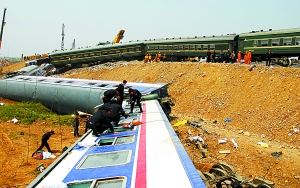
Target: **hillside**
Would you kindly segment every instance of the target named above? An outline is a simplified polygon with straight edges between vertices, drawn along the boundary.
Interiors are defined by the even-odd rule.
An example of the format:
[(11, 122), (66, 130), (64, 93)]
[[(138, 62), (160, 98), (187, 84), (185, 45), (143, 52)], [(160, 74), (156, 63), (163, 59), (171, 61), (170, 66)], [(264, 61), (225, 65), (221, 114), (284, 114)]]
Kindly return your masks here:
[[(299, 112), (300, 106), (300, 68), (268, 67), (259, 65), (250, 72), (248, 65), (225, 64), (191, 63), (187, 62), (161, 63), (121, 62), (116, 65), (108, 64), (72, 70), (60, 76), (71, 78), (80, 78), (104, 80), (121, 80), (125, 79), (130, 82), (136, 82), (155, 83), (160, 82), (169, 83), (169, 93), (174, 100), (175, 104), (172, 108), (173, 125), (180, 120), (189, 120), (201, 123), (203, 129), (195, 128), (190, 126), (182, 125), (174, 128), (179, 134), (181, 141), (197, 168), (202, 171), (208, 171), (213, 164), (223, 161), (233, 166), (235, 170), (245, 177), (251, 178), (260, 177), (275, 182), (277, 187), (300, 187), (300, 149), (299, 124), (300, 116)], [(187, 142), (188, 137), (200, 135), (208, 146), (206, 158), (202, 158), (201, 152), (193, 145)], [(20, 172), (24, 173), (34, 172), (36, 161), (29, 159), (28, 164), (21, 166), (16, 175), (24, 177)], [(75, 141), (68, 128), (61, 131), (67, 145)], [(13, 141), (12, 136), (6, 131), (13, 130), (8, 126), (17, 126), (1, 122), (1, 131), (5, 124), (6, 132), (2, 133)], [(274, 152), (282, 152), (281, 156), (277, 159), (270, 154)], [(26, 175), (26, 182), (31, 182), (35, 175)], [(217, 140), (228, 138), (228, 143), (219, 144)], [(234, 148), (231, 142), (232, 137), (237, 143), (239, 148)], [(230, 150), (230, 154), (219, 154), (219, 150)], [(47, 122), (41, 123), (37, 121), (37, 126), (41, 126), (45, 129)], [(257, 142), (264, 142), (268, 144), (267, 148), (260, 146)], [(3, 169), (6, 165), (2, 160), (0, 173), (4, 174)], [(15, 64), (4, 68), (5, 71), (19, 65)], [(1, 143), (1, 150), (6, 150), (6, 145)], [(14, 181), (14, 186), (22, 183)], [(231, 117), (231, 121), (223, 122), (227, 119)], [(36, 134), (42, 134), (40, 129)], [(206, 129), (209, 135), (202, 130)], [(4, 99), (0, 101), (11, 102)], [(37, 144), (35, 144), (31, 149), (35, 148)], [(61, 149), (57, 143), (57, 149)], [(26, 166), (30, 166), (26, 172)], [(2, 151), (0, 154), (2, 159)]]

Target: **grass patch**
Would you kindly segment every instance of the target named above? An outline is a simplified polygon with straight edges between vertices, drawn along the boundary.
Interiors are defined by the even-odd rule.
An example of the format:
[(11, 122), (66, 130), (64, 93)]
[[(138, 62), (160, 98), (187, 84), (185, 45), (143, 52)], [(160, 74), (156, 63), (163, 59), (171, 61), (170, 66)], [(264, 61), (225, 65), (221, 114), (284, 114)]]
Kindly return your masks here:
[(70, 125), (73, 120), (73, 118), (69, 115), (59, 115), (53, 112), (44, 106), (40, 103), (26, 102), (22, 102), (17, 104), (12, 105), (2, 106), (0, 108), (0, 116), (2, 121), (7, 121), (11, 120), (15, 117), (18, 121), (18, 123), (23, 123), (21, 124), (29, 125), (31, 124), (37, 120), (47, 120), (53, 123), (53, 124), (64, 125)]

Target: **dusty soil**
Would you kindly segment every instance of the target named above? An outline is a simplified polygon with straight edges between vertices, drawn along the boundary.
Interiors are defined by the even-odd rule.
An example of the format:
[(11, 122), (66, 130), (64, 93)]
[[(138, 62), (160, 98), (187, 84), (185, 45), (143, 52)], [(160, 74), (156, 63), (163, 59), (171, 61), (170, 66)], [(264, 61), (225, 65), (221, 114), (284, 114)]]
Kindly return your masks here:
[[(183, 120), (197, 121), (202, 125), (202, 129), (184, 125), (173, 128), (178, 132), (181, 141), (195, 165), (200, 171), (208, 171), (212, 165), (223, 161), (233, 166), (235, 170), (243, 176), (251, 179), (258, 177), (275, 182), (276, 187), (300, 187), (300, 138), (297, 132), (300, 128), (300, 85), (300, 68), (268, 67), (259, 65), (250, 72), (248, 65), (193, 63), (184, 62), (168, 63), (160, 63), (124, 62), (113, 66), (109, 64), (72, 70), (60, 76), (72, 78), (81, 78), (107, 80), (126, 80), (132, 82), (144, 82), (155, 83), (159, 82), (170, 83), (169, 94), (173, 97), (175, 104), (172, 108), (171, 116), (176, 118), (171, 122), (173, 126), (176, 122)], [(65, 146), (69, 147), (77, 139), (73, 136), (71, 127), (61, 127), (45, 121), (37, 121), (33, 125), (27, 126), (4, 122), (0, 123), (1, 136), (0, 149), (0, 187), (24, 187), (34, 179), (38, 174), (35, 167), (42, 162), (46, 167), (56, 159), (40, 160), (31, 159), (30, 154), (39, 146), (40, 139), (43, 133), (51, 129), (55, 130), (56, 134), (49, 139), (51, 149), (60, 150)], [(200, 135), (208, 146), (205, 158), (202, 158), (200, 150), (188, 142), (188, 137)], [(10, 70), (17, 70), (23, 67), (23, 62), (2, 68), (4, 72)], [(277, 159), (270, 154), (274, 152), (282, 152), (281, 156)], [(217, 140), (227, 138), (228, 142), (220, 145)], [(267, 148), (260, 146), (257, 142), (264, 142), (268, 144)], [(234, 148), (231, 141), (233, 137), (239, 148)], [(218, 154), (222, 150), (230, 150), (230, 154)], [(0, 102), (9, 103), (15, 102), (0, 98)], [(22, 130), (25, 134), (24, 136), (18, 135)], [(228, 122), (223, 122), (228, 118), (232, 119)], [(59, 151), (54, 155), (59, 156)], [(203, 129), (207, 130), (207, 134)]]

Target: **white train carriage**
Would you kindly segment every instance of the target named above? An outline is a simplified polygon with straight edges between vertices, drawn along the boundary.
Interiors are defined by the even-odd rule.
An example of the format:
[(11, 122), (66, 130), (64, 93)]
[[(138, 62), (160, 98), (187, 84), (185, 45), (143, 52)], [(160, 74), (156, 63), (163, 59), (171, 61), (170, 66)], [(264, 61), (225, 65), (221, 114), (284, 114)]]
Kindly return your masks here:
[[(126, 119), (122, 118), (115, 130), (118, 134), (112, 134), (107, 131), (97, 137), (93, 136), (91, 130), (85, 134), (73, 145), (67, 150), (53, 163), (42, 172), (28, 187), (45, 188), (43, 187), (94, 188), (152, 188), (171, 187), (173, 188), (206, 187), (169, 122), (158, 101), (156, 100), (142, 101), (143, 113), (135, 113), (140, 110), (135, 108), (133, 114)], [(125, 111), (129, 111), (129, 105), (123, 105)], [(132, 126), (133, 122), (140, 122), (140, 125)]]

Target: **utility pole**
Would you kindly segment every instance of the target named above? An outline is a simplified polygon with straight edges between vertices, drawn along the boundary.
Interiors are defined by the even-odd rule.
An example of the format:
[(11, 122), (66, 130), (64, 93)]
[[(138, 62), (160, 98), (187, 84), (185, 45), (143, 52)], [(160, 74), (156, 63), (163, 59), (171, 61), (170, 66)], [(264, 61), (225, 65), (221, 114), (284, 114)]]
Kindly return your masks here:
[(71, 49), (75, 49), (75, 38), (74, 41), (73, 41)]
[(61, 50), (64, 50), (64, 35), (65, 37), (64, 31), (64, 27), (65, 27), (63, 23), (62, 28), (62, 35), (61, 33), (62, 37), (61, 48)]
[(5, 16), (7, 8), (4, 8), (4, 11), (2, 23), (0, 35), (0, 48), (1, 50), (2, 38), (4, 25), (6, 24), (5, 20)]

